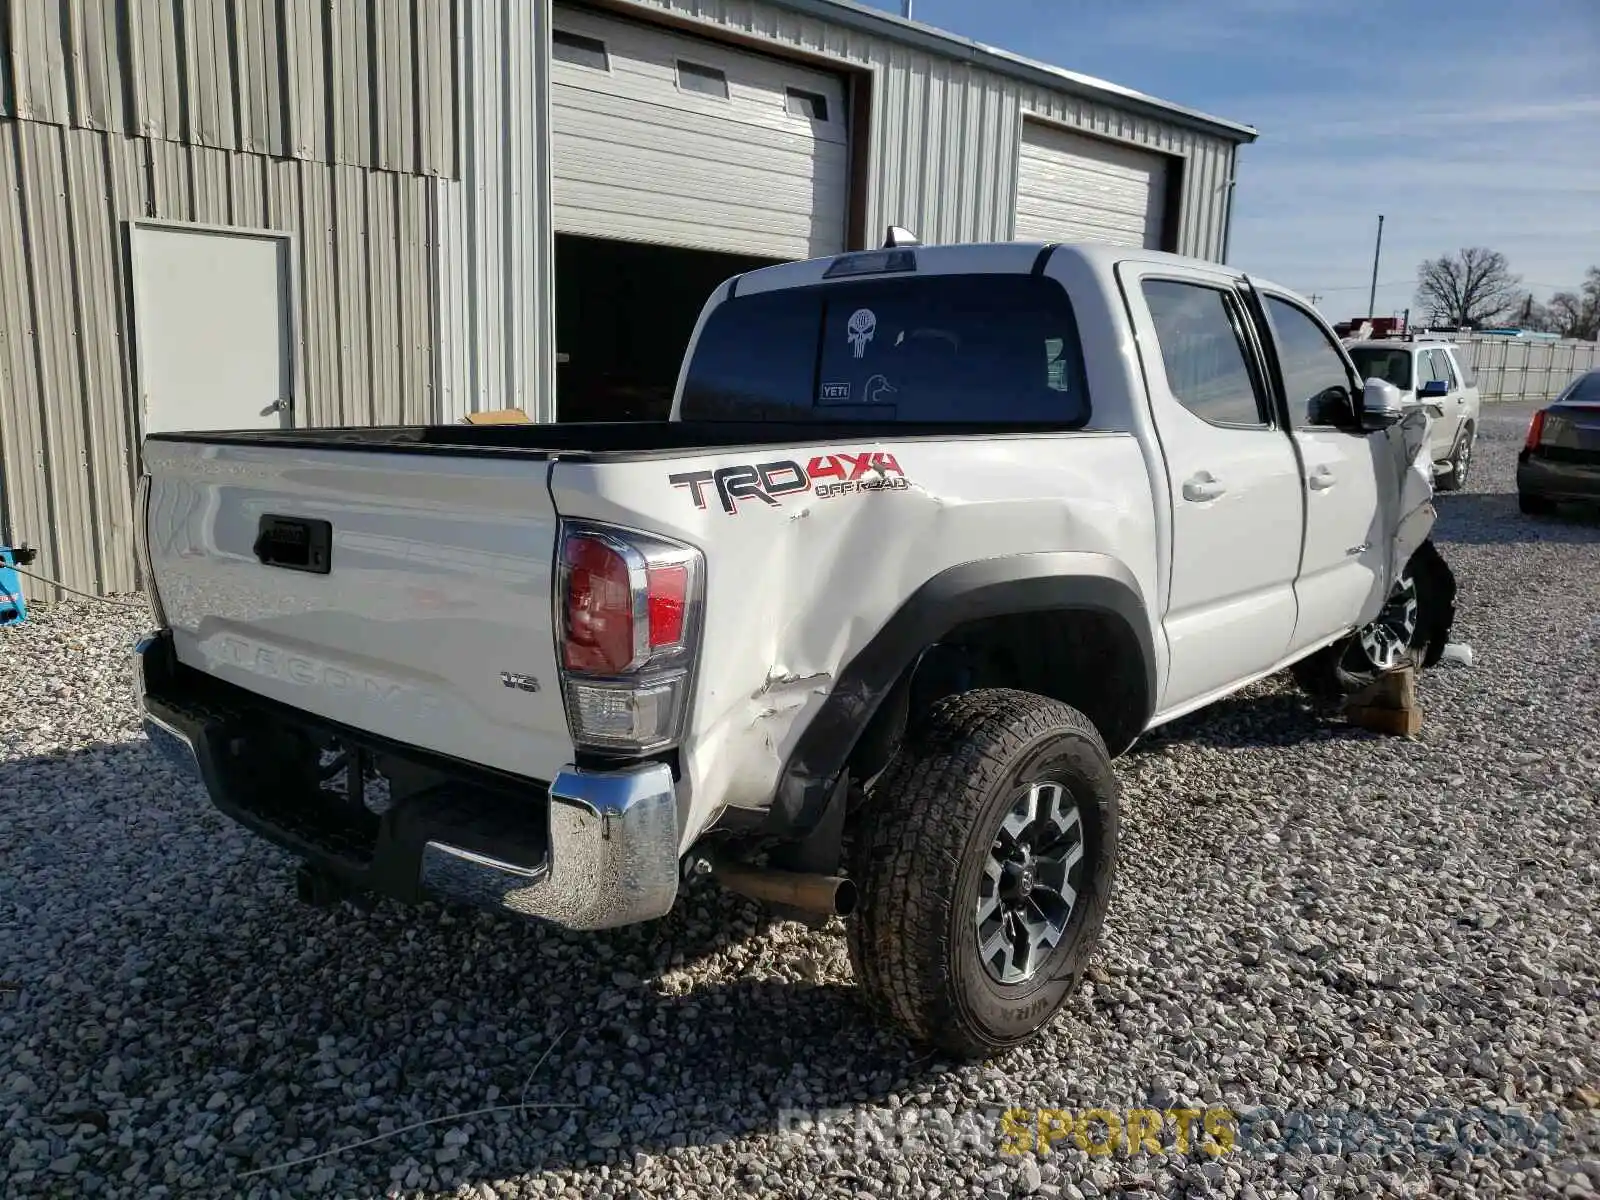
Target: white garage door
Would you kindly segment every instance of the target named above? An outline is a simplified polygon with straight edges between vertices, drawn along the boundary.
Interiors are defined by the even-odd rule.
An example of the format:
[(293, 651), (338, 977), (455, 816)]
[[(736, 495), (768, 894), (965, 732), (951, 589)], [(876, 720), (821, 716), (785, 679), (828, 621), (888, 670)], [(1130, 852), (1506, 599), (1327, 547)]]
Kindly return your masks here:
[(840, 79), (796, 65), (639, 24), (557, 7), (553, 35), (553, 179), (555, 228), (560, 232), (794, 259), (837, 253), (845, 244), (849, 162), (844, 90)]
[(1161, 155), (1031, 122), (1024, 122), (1019, 167), (1015, 240), (1095, 241), (1160, 250), (1167, 191), (1166, 159)]

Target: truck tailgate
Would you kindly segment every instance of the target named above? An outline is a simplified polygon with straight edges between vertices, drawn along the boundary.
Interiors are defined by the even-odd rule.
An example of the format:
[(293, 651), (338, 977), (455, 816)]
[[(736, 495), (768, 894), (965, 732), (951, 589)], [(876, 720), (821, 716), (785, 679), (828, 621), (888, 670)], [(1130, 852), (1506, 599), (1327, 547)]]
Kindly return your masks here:
[[(425, 454), (168, 441), (152, 437), (144, 454), (151, 480), (147, 524), (152, 573), (180, 662), (273, 700), (371, 734), (538, 780), (550, 780), (573, 757), (555, 660), (551, 588), (557, 520), (548, 489), (549, 462), (541, 456)], [(296, 538), (329, 536), (326, 571), (296, 569)]]

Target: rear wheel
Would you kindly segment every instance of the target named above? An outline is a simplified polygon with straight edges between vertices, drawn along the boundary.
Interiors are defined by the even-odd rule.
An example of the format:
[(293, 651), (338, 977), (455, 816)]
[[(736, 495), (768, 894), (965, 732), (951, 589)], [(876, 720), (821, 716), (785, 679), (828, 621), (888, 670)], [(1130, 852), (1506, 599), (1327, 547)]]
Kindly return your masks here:
[(1450, 492), (1462, 490), (1470, 473), (1475, 436), (1475, 429), (1468, 423), (1463, 428), (1450, 458), (1448, 470), (1436, 479), (1435, 484), (1437, 490)]
[(1556, 511), (1556, 503), (1547, 497), (1531, 493), (1519, 492), (1518, 499), (1519, 510), (1525, 515), (1550, 515)]
[(987, 1056), (1030, 1039), (1058, 1012), (1076, 985), (1099, 936), (1112, 885), (1117, 835), (1117, 786), (1105, 745), (1088, 719), (1072, 708), (1033, 693), (996, 689), (964, 692), (938, 702), (877, 783), (855, 841), (851, 873), (861, 889), (861, 907), (848, 928), (854, 974), (871, 1008), (917, 1038), (963, 1058)]
[(1438, 661), (1453, 625), (1456, 589), (1453, 576), (1432, 542), (1426, 541), (1413, 556), (1377, 618), (1364, 628), (1294, 664), (1290, 671), (1302, 690), (1319, 699), (1338, 700), (1366, 686), (1381, 674), (1403, 667), (1431, 667)]

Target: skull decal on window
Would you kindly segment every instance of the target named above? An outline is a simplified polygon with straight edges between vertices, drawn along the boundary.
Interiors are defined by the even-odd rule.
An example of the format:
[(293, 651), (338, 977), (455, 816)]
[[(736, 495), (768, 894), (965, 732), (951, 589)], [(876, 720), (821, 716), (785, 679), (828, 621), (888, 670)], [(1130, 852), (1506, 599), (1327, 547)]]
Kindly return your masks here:
[(867, 345), (873, 338), (876, 326), (876, 317), (871, 309), (862, 308), (855, 311), (849, 319), (847, 327), (848, 338), (853, 348), (855, 358), (860, 360), (864, 357)]

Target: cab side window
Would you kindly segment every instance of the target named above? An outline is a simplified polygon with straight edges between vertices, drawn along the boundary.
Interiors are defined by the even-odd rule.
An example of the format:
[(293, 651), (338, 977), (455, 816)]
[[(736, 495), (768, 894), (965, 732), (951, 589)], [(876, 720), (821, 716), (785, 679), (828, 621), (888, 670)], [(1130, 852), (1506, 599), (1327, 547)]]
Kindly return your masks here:
[(1311, 316), (1293, 304), (1271, 295), (1264, 297), (1283, 380), (1292, 428), (1347, 428), (1361, 395), (1337, 346)]

